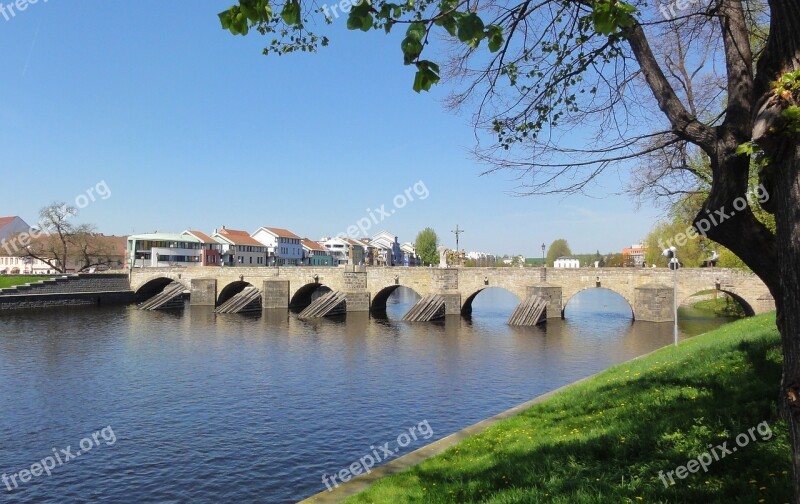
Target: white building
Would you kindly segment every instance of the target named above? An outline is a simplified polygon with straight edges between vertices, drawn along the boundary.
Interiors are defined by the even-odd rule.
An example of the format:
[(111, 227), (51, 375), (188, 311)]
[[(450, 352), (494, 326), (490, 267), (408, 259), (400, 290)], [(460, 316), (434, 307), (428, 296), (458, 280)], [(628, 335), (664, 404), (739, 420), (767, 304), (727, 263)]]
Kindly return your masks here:
[(342, 238), (338, 237), (324, 237), (319, 240), (319, 242), (329, 253), (333, 258), (333, 262), (334, 266), (342, 265), (346, 265), (348, 261), (348, 253), (350, 244)]
[(267, 247), (252, 237), (246, 231), (225, 229), (224, 225), (220, 231), (215, 230), (212, 237), (221, 244), (222, 265), (226, 266), (267, 266)]
[(57, 270), (50, 265), (43, 261), (29, 257), (9, 256), (4, 255), (0, 257), (0, 274), (22, 274), (27, 275), (50, 274), (56, 274)]
[(303, 247), (301, 241), (301, 237), (288, 230), (280, 228), (261, 227), (250, 236), (260, 243), (266, 246), (269, 256), (269, 264), (280, 266), (297, 266), (302, 264), (303, 260)]
[(356, 265), (366, 264), (366, 256), (369, 246), (361, 241), (345, 237), (322, 237), (319, 242), (330, 254), (334, 258), (333, 262), (334, 266), (351, 264)]
[(373, 236), (370, 240), (370, 244), (376, 248), (377, 256), (377, 265), (393, 266), (402, 264), (403, 256), (397, 236), (394, 235), (384, 230)]
[(209, 250), (213, 249), (213, 244), (204, 244), (203, 240), (186, 231), (182, 233), (153, 233), (132, 235), (127, 238), (127, 262), (132, 267), (191, 267), (204, 265), (204, 258)]
[(409, 242), (405, 242), (400, 247), (403, 258), (401, 262), (402, 266), (416, 266), (421, 263), (419, 257), (417, 254), (415, 245)]
[(564, 256), (557, 258), (554, 262), (554, 268), (580, 268), (580, 262), (577, 258), (570, 256)]

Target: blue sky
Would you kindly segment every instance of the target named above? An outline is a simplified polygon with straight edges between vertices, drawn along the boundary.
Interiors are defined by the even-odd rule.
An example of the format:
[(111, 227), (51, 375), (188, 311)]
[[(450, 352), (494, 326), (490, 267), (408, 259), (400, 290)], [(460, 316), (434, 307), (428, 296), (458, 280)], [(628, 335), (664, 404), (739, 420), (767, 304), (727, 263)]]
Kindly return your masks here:
[[(648, 208), (636, 209), (629, 197), (510, 197), (516, 184), (508, 174), (479, 177), (484, 167), (469, 157), (474, 138), (468, 115), (449, 112), (441, 105), (447, 87), (421, 94), (412, 92), (413, 70), (402, 65), (399, 34), (348, 32), (341, 17), (329, 29), (332, 45), (313, 55), (262, 56), (267, 40), (256, 33), (236, 38), (221, 29), (216, 14), (231, 4), (230, 0), (190, 3), (145, 1), (127, 2), (41, 0), (9, 20), (0, 16), (2, 104), (0, 108), (0, 148), (4, 187), (0, 215), (19, 215), (33, 225), (39, 208), (53, 201), (72, 201), (103, 180), (111, 188), (111, 197), (91, 203), (76, 220), (95, 224), (98, 230), (110, 234), (198, 229), (208, 232), (223, 225), (252, 231), (260, 226), (286, 227), (312, 239), (341, 232), (377, 207), (393, 208), (393, 198), (421, 179), (430, 195), (406, 205), (370, 231), (386, 228), (408, 242), (425, 226), (432, 226), (447, 245), (454, 246), (452, 231), (458, 223), (465, 231), (460, 244), (468, 250), (540, 256), (540, 243), (566, 237), (574, 252), (617, 251), (644, 237), (660, 211)], [(609, 171), (601, 183), (616, 192), (625, 179)]]

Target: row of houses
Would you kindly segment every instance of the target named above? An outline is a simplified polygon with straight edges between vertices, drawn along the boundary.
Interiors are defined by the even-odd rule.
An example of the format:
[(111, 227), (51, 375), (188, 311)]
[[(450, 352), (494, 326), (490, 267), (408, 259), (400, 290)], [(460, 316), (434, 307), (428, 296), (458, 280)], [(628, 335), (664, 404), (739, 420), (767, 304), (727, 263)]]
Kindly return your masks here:
[[(260, 227), (254, 233), (223, 227), (208, 234), (195, 230), (187, 230), (180, 233), (158, 233), (138, 234), (125, 237), (92, 234), (93, 245), (99, 245), (103, 256), (101, 269), (136, 267), (173, 267), (214, 266), (218, 267), (265, 266), (335, 266), (344, 265), (415, 266), (421, 263), (412, 243), (399, 244), (398, 237), (386, 231), (381, 231), (370, 238), (326, 237), (313, 241), (284, 228)], [(25, 247), (16, 242), (23, 235), (33, 234), (32, 227), (19, 217), (0, 217), (0, 274), (53, 274), (57, 272), (52, 264), (32, 257), (25, 253)], [(77, 252), (68, 254), (66, 270), (70, 272), (87, 271), (87, 261)], [(47, 240), (49, 236), (38, 233), (38, 239), (25, 238), (25, 244)]]
[(156, 233), (132, 235), (127, 238), (127, 260), (132, 267), (181, 267), (204, 266), (230, 267), (275, 266), (329, 266), (352, 265), (393, 266), (415, 266), (421, 263), (413, 245), (409, 243), (400, 244), (396, 236), (384, 230), (370, 238), (326, 237), (313, 241), (284, 228), (262, 227), (251, 233), (246, 231), (229, 229), (224, 226), (208, 234), (194, 230), (187, 230), (180, 233)]

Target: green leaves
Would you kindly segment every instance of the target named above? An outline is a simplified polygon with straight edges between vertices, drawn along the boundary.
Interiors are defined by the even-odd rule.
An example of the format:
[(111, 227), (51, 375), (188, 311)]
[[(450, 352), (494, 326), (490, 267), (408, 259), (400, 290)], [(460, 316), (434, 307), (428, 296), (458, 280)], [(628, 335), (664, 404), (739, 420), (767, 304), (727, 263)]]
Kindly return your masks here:
[[(273, 12), (268, 0), (241, 0), (240, 4), (218, 14), (222, 28), (228, 30), (235, 35), (247, 35), (251, 26), (268, 22), (272, 19)], [(298, 5), (298, 14), (299, 12), (299, 3)]]
[(498, 51), (502, 47), (504, 43), (503, 31), (501, 26), (495, 25), (490, 25), (487, 29), (486, 34), (488, 41), (489, 50), (494, 53)]
[(792, 134), (796, 134), (800, 133), (800, 107), (792, 105), (781, 111), (781, 116), (786, 122), (786, 127), (788, 131)]
[(373, 27), (374, 21), (371, 11), (371, 4), (366, 0), (359, 0), (352, 8), (349, 14), (347, 22), (347, 28), (351, 30), (359, 29), (363, 31), (368, 31)]
[(460, 41), (463, 42), (473, 49), (478, 47), (480, 40), (484, 38), (485, 35), (484, 30), (485, 26), (481, 18), (477, 14), (469, 12), (460, 16), (457, 23), (457, 36)]
[(634, 22), (633, 14), (636, 10), (634, 6), (618, 0), (595, 0), (591, 17), (596, 31), (601, 34), (606, 35), (611, 35), (623, 28), (632, 25)]
[(419, 56), (423, 48), (423, 39), (427, 33), (427, 29), (424, 23), (417, 22), (410, 25), (406, 32), (406, 36), (401, 43), (401, 47), (404, 57), (404, 64), (409, 65), (413, 63)]
[(439, 66), (432, 62), (427, 60), (422, 60), (416, 63), (417, 71), (415, 77), (413, 88), (415, 92), (429, 91), (432, 85), (438, 83), (440, 79), (439, 72)]
[(290, 0), (285, 3), (281, 12), (281, 19), (288, 25), (301, 25), (301, 16), (300, 5), (299, 0)]
[(759, 146), (753, 141), (749, 141), (744, 143), (737, 146), (736, 150), (736, 154), (740, 155), (744, 154), (749, 156), (753, 155), (760, 150)]

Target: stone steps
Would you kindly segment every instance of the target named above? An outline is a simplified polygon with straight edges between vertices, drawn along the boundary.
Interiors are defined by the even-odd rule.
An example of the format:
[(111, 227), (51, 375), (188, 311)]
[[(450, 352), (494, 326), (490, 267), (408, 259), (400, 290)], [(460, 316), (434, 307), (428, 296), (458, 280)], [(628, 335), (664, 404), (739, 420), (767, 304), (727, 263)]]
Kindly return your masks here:
[(52, 294), (70, 294), (104, 292), (129, 292), (130, 288), (127, 275), (123, 274), (77, 274), (75, 275), (65, 275), (32, 283), (20, 285), (0, 290), (0, 296)]

